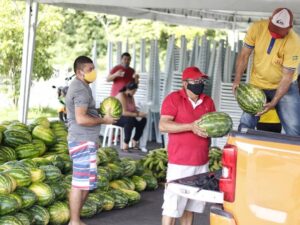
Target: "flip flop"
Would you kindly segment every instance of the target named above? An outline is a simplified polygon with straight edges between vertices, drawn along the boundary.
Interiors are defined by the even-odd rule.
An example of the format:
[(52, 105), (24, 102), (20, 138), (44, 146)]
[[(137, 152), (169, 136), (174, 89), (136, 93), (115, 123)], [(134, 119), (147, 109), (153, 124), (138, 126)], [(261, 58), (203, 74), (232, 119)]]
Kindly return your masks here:
[(141, 148), (138, 147), (136, 146), (131, 148), (134, 150), (140, 150), (141, 152)]
[(122, 152), (126, 153), (130, 153), (132, 152), (128, 149), (121, 149)]

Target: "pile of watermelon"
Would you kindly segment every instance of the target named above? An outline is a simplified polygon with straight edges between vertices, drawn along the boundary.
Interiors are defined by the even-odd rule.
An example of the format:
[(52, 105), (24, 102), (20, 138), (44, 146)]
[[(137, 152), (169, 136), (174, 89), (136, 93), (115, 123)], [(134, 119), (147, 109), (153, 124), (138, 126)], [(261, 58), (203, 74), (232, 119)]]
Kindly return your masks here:
[[(0, 225), (27, 225), (31, 224), (42, 225), (53, 224), (58, 225), (63, 224), (67, 224), (70, 218), (70, 213), (68, 201), (68, 195), (71, 189), (72, 171), (72, 163), (68, 154), (67, 135), (67, 130), (64, 124), (58, 121), (49, 121), (46, 117), (41, 117), (32, 122), (30, 125), (23, 124), (18, 121), (4, 121), (0, 125)], [(146, 190), (153, 190), (157, 188), (157, 180), (154, 176), (151, 170), (144, 169), (142, 160), (133, 160), (129, 158), (120, 159), (117, 149), (110, 148), (99, 148), (97, 154), (98, 176), (98, 188), (91, 193), (83, 207), (81, 213), (81, 217), (91, 217), (103, 211), (108, 211), (114, 209), (120, 209), (138, 203), (141, 197), (140, 192)]]

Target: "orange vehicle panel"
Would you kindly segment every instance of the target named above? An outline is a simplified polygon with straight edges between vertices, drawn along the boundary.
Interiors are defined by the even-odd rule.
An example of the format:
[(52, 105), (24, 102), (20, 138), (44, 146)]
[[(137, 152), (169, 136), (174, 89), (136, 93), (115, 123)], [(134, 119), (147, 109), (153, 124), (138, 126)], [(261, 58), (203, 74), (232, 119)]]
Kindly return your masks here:
[(277, 224), (288, 225), (300, 225), (300, 146), (298, 145), (249, 139), (240, 137), (234, 137), (230, 136), (227, 143), (238, 147), (237, 169), (236, 178), (235, 201), (232, 203), (224, 201), (224, 210), (231, 213), (234, 217), (237, 225), (273, 225)]

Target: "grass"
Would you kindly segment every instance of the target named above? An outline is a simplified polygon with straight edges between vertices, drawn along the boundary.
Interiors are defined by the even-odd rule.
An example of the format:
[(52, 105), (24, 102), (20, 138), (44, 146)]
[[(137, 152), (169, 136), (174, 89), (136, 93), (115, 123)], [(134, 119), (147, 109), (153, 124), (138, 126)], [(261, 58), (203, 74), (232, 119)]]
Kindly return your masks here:
[[(34, 108), (30, 108), (28, 114), (28, 118), (29, 120), (34, 119), (38, 117), (44, 116), (47, 117), (56, 117), (57, 119), (58, 115), (57, 110), (52, 108), (46, 107), (36, 107)], [(10, 120), (17, 120), (18, 118), (18, 110), (14, 108), (7, 108), (5, 109), (0, 109), (0, 123), (1, 121)]]

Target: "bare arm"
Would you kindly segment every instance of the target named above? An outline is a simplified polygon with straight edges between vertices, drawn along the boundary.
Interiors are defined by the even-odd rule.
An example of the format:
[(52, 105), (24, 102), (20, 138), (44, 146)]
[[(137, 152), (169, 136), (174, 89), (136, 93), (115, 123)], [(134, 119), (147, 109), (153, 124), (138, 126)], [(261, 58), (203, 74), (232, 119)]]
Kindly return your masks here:
[(243, 47), (238, 57), (236, 64), (236, 73), (233, 85), (233, 91), (235, 94), (235, 91), (239, 84), (242, 76), (243, 75), (245, 70), (247, 67), (249, 58), (253, 50), (253, 49), (247, 47)]
[(75, 107), (75, 115), (76, 121), (79, 125), (86, 126), (95, 126), (101, 124), (111, 124), (117, 121), (111, 117), (107, 116), (103, 118), (97, 117), (93, 117), (87, 114), (87, 108), (85, 107)]
[(183, 132), (192, 131), (193, 125), (193, 123), (185, 124), (174, 122), (174, 117), (170, 116), (162, 115), (160, 119), (159, 126), (160, 131), (166, 133), (179, 133)]
[(265, 107), (263, 111), (257, 114), (257, 116), (259, 116), (265, 113), (269, 110), (275, 107), (279, 101), (287, 92), (292, 82), (293, 82), (294, 70), (283, 68), (282, 72), (283, 74), (283, 76), (276, 91), (275, 95), (272, 100), (272, 101), (266, 104), (265, 103)]
[(119, 77), (123, 77), (124, 75), (122, 72), (122, 70), (119, 70), (115, 72), (116, 73), (110, 74), (107, 76), (107, 82), (110, 82), (114, 80)]
[(120, 101), (122, 105), (123, 112), (122, 114), (123, 116), (132, 117), (136, 117), (140, 116), (138, 114), (138, 112), (131, 112), (127, 111), (126, 104), (126, 100), (123, 94), (119, 94), (117, 97)]

